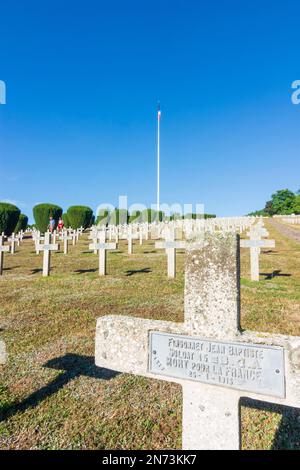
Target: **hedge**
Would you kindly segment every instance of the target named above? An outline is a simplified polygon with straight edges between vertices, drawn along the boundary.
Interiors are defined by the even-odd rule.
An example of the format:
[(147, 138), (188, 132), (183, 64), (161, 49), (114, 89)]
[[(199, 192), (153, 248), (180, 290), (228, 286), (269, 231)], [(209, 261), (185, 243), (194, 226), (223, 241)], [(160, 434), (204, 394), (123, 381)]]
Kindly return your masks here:
[(129, 215), (128, 210), (124, 209), (120, 209), (116, 208), (111, 212), (110, 217), (109, 223), (112, 225), (118, 225), (127, 224), (129, 219)]
[(28, 217), (24, 214), (20, 214), (17, 224), (15, 228), (15, 232), (17, 233), (21, 231), (21, 230), (25, 231), (27, 229), (28, 225)]
[(14, 205), (9, 203), (0, 202), (0, 236), (4, 231), (5, 235), (11, 235), (15, 230), (16, 226), (18, 222), (21, 211)]
[(76, 229), (81, 227), (81, 226), (85, 228), (89, 227), (93, 222), (93, 213), (92, 209), (86, 206), (72, 206), (68, 208), (67, 213), (67, 218), (70, 225), (73, 229)]
[(71, 227), (70, 226), (70, 225), (67, 213), (63, 213), (62, 215), (62, 219), (64, 223), (64, 227), (67, 228)]
[(61, 216), (63, 211), (62, 208), (54, 204), (48, 203), (37, 204), (33, 209), (33, 213), (35, 221), (36, 228), (42, 232), (46, 232), (49, 225), (49, 220), (51, 215), (55, 221), (57, 226), (58, 221)]

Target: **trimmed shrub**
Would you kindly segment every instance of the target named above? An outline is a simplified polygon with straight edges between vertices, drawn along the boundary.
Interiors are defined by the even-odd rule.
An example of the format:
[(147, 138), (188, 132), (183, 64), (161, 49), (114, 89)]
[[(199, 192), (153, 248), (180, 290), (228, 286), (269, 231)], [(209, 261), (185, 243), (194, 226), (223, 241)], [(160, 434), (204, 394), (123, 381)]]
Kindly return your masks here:
[(93, 213), (92, 209), (86, 206), (72, 206), (68, 208), (67, 213), (67, 218), (70, 225), (73, 229), (76, 229), (81, 227), (81, 226), (85, 228), (89, 227), (92, 223), (93, 219)]
[(14, 232), (19, 219), (20, 213), (21, 213), (19, 209), (14, 205), (9, 203), (0, 202), (0, 235), (3, 231), (7, 236), (12, 234)]
[(110, 211), (106, 209), (101, 209), (97, 215), (96, 221), (96, 225), (105, 225), (109, 223), (110, 213)]
[(112, 225), (117, 225), (126, 224), (128, 223), (129, 215), (128, 211), (125, 209), (120, 209), (116, 208), (115, 210), (111, 212), (110, 217), (109, 223)]
[(134, 212), (130, 214), (129, 219), (129, 223), (138, 223), (142, 221), (141, 211), (134, 211)]
[(21, 230), (25, 231), (27, 229), (28, 225), (28, 217), (26, 215), (22, 214), (20, 214), (17, 224), (15, 228), (15, 232), (17, 233), (21, 231)]
[(159, 211), (159, 212), (153, 209), (145, 209), (141, 214), (141, 221), (144, 222), (152, 223), (153, 222), (163, 221), (165, 218), (165, 214), (163, 211)]
[(36, 228), (42, 232), (46, 232), (49, 225), (50, 216), (52, 216), (56, 222), (55, 226), (57, 226), (58, 220), (62, 215), (63, 209), (55, 204), (47, 203), (37, 204), (33, 209), (33, 212), (35, 223)]
[(63, 213), (62, 215), (62, 219), (64, 223), (64, 227), (67, 228), (71, 227), (70, 226), (70, 225), (67, 213)]

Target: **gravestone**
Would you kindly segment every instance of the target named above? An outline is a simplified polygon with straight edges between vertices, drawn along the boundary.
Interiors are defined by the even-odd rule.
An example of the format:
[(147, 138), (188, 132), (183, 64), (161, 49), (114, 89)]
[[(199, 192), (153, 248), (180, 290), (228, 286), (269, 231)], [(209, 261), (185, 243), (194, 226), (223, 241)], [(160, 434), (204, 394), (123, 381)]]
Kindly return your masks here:
[(165, 249), (167, 256), (167, 264), (168, 262), (167, 268), (168, 278), (174, 278), (176, 274), (176, 249), (185, 249), (186, 245), (185, 241), (175, 241), (175, 237), (174, 230), (167, 229), (165, 233), (165, 242), (155, 242), (155, 248), (160, 249)]
[(109, 250), (113, 250), (117, 248), (117, 244), (115, 243), (109, 242), (111, 243), (106, 243), (106, 233), (105, 231), (101, 231), (98, 235), (99, 243), (96, 241), (89, 245), (89, 250), (99, 251), (99, 275), (102, 276), (106, 275), (106, 270), (107, 272), (106, 265), (106, 251)]
[(253, 238), (249, 240), (241, 240), (239, 245), (243, 248), (250, 248), (250, 259), (251, 281), (259, 281), (259, 257), (261, 248), (275, 248), (275, 240), (262, 240), (258, 238), (257, 239)]
[(126, 236), (128, 243), (128, 253), (130, 256), (133, 252), (133, 240), (138, 239), (138, 235), (133, 233), (132, 228), (133, 227), (129, 226), (128, 231)]
[(64, 253), (65, 255), (68, 254), (68, 241), (73, 239), (73, 237), (69, 235), (68, 234), (65, 230), (61, 235), (60, 237), (64, 244)]
[(187, 243), (184, 304), (184, 323), (179, 323), (113, 315), (99, 318), (97, 322), (95, 358), (97, 366), (156, 379), (171, 381), (182, 385), (183, 396), (183, 419), (182, 440), (184, 449), (239, 449), (241, 440), (240, 421), (240, 398), (245, 397), (300, 408), (300, 337), (245, 331), (240, 330), (240, 303), (239, 236), (229, 233), (205, 233), (202, 240), (195, 244)]
[(46, 231), (44, 238), (44, 244), (40, 244), (38, 245), (38, 249), (39, 251), (43, 251), (43, 276), (46, 277), (50, 275), (50, 270), (51, 252), (54, 251), (58, 251), (59, 249), (59, 245), (57, 244), (51, 244), (50, 241), (50, 233)]
[(4, 241), (2, 236), (0, 236), (0, 275), (4, 274), (3, 273), (4, 257), (4, 252), (8, 252), (10, 251), (10, 247), (7, 245), (8, 246), (4, 246)]
[(15, 243), (17, 243), (19, 241), (18, 236), (17, 238), (13, 232), (10, 238), (8, 238), (8, 242), (12, 243), (11, 244), (11, 254), (14, 254), (15, 252)]

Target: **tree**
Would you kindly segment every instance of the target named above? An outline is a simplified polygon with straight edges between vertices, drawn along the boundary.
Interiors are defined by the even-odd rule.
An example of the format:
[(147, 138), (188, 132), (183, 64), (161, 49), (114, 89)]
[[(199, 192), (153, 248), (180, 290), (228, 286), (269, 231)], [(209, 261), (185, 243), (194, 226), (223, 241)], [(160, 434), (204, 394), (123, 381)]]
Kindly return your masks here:
[(15, 232), (17, 233), (21, 231), (21, 230), (25, 231), (28, 225), (28, 217), (26, 215), (22, 214), (20, 214), (17, 224), (15, 228)]
[(293, 209), (293, 213), (298, 214), (300, 214), (300, 194), (299, 191), (295, 198)]
[(11, 235), (11, 233), (15, 231), (15, 228), (19, 219), (20, 213), (21, 213), (19, 207), (18, 209), (15, 205), (8, 203), (0, 203), (0, 236), (4, 231), (5, 235)]
[(67, 219), (68, 221), (70, 226), (74, 229), (80, 228), (81, 227), (86, 228), (90, 226), (93, 222), (93, 211), (90, 207), (86, 206), (70, 206), (67, 211)]
[(54, 204), (48, 203), (37, 204), (33, 209), (33, 213), (35, 221), (36, 228), (42, 232), (46, 232), (49, 224), (50, 215), (55, 220), (56, 226), (60, 217), (61, 217), (63, 212), (62, 208)]
[(272, 201), (267, 201), (265, 207), (263, 211), (262, 210), (263, 214), (261, 215), (266, 215), (273, 216), (275, 212), (274, 213), (274, 209)]
[(293, 208), (295, 201), (295, 194), (291, 191), (287, 189), (282, 189), (284, 190), (279, 190), (275, 193), (272, 196), (272, 197), (271, 201), (273, 210), (274, 210), (274, 214), (282, 214), (287, 215), (293, 213)]

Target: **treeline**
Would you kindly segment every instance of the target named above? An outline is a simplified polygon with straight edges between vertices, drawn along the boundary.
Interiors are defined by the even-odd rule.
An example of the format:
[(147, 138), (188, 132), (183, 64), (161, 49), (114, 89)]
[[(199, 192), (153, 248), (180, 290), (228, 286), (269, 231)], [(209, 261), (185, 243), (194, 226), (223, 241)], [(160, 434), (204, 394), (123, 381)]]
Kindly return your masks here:
[(300, 214), (300, 190), (294, 193), (288, 189), (283, 189), (277, 191), (272, 195), (270, 200), (266, 202), (265, 207), (262, 209), (251, 213), (248, 215), (259, 215), (264, 216), (283, 215)]
[[(149, 222), (174, 220), (183, 218), (182, 214), (174, 214), (170, 216), (166, 216), (164, 212), (151, 209), (147, 209), (143, 211), (137, 211), (130, 213), (125, 209), (116, 208), (110, 211), (105, 209), (99, 212), (96, 219), (91, 207), (78, 205), (69, 207), (65, 214), (61, 207), (55, 204), (49, 203), (37, 204), (33, 209), (33, 214), (35, 222), (34, 227), (44, 233), (47, 229), (49, 225), (50, 217), (54, 219), (56, 227), (61, 217), (66, 228), (70, 227), (76, 229), (81, 227), (88, 228), (94, 224), (101, 225), (105, 224), (117, 225), (121, 224)], [(24, 214), (22, 214), (19, 208), (12, 204), (0, 202), (0, 236), (3, 231), (7, 236), (14, 232), (16, 233), (21, 230), (25, 230), (28, 226), (28, 217)], [(199, 215), (190, 213), (184, 216), (185, 219), (208, 218), (212, 218), (216, 215), (210, 214)]]

